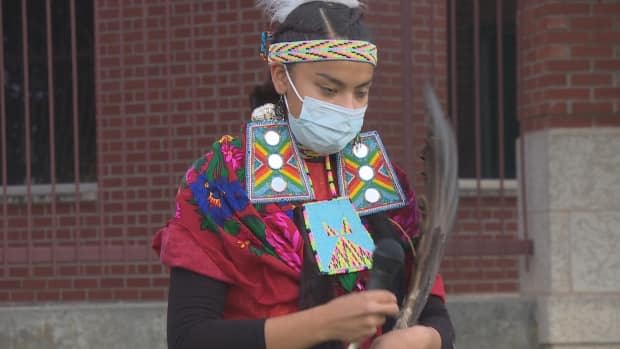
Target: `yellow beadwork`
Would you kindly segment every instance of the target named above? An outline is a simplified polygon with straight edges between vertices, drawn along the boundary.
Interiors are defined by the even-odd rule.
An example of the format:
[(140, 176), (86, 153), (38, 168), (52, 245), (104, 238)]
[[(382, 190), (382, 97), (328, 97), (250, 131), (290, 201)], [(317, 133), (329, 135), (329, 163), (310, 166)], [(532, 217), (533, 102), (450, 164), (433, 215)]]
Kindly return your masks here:
[(276, 43), (269, 46), (268, 63), (291, 63), (340, 60), (362, 62), (369, 63), (376, 66), (378, 61), (377, 54), (377, 47), (373, 44), (367, 41), (351, 40), (312, 40), (308, 41), (301, 41)]
[[(327, 173), (327, 177), (331, 195), (333, 199), (334, 198), (338, 197), (338, 192), (335, 184), (334, 177), (332, 169), (330, 157), (329, 156), (325, 156), (325, 168)], [(310, 184), (314, 189), (314, 187), (309, 171), (306, 161), (305, 160), (303, 161), (304, 169), (309, 179)]]

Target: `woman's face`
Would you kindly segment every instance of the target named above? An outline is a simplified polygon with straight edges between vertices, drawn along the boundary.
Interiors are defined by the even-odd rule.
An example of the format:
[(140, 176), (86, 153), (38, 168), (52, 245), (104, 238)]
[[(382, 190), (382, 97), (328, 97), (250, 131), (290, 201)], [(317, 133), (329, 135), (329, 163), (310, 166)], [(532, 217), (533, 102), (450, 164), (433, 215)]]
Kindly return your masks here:
[[(364, 107), (368, 104), (368, 96), (374, 73), (374, 67), (369, 63), (345, 61), (326, 61), (319, 62), (298, 63), (288, 67), (291, 78), (302, 98), (307, 96), (344, 107), (352, 109)], [(285, 94), (290, 108), (289, 112), (295, 117), (300, 117), (302, 103), (296, 95), (287, 78), (282, 64), (271, 65), (271, 74), (275, 89), (280, 95)]]

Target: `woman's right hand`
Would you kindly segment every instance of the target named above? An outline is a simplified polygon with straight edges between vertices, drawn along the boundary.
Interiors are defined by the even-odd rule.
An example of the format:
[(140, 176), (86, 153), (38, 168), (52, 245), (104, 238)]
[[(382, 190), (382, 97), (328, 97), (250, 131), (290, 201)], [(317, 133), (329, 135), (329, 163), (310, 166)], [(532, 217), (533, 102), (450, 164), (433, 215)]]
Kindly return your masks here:
[(319, 313), (323, 321), (323, 334), (326, 341), (337, 340), (347, 342), (355, 342), (360, 341), (375, 334), (378, 327), (384, 324), (387, 316), (396, 316), (399, 311), (396, 298), (394, 294), (385, 290), (373, 290), (353, 293), (338, 297), (319, 307)]

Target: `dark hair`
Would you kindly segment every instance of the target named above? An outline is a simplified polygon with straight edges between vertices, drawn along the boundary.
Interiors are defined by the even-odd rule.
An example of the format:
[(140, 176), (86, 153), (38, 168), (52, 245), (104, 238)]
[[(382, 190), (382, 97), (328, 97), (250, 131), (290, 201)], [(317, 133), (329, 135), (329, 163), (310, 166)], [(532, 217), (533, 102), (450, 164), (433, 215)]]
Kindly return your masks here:
[[(313, 1), (300, 6), (290, 13), (284, 22), (278, 25), (277, 29), (273, 34), (272, 43), (307, 40), (330, 39), (330, 33), (319, 11), (322, 9), (337, 37), (354, 40), (371, 41), (370, 29), (363, 23), (363, 12), (361, 8), (350, 8), (342, 4), (322, 1)], [(270, 78), (266, 83), (260, 86), (256, 86), (250, 97), (250, 105), (252, 110), (266, 103), (278, 103), (279, 97)]]

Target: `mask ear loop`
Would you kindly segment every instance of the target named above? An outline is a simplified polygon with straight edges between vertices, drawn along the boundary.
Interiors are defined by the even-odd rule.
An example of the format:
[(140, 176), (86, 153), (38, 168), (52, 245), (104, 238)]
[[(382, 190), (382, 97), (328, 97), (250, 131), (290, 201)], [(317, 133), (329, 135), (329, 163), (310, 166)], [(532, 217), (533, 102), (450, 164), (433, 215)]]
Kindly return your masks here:
[(290, 115), (290, 109), (287, 98), (285, 94), (281, 95), (282, 99), (283, 98), (285, 106), (286, 106), (287, 113)]
[[(300, 101), (302, 103), (303, 103), (303, 99), (299, 93), (295, 85), (292, 80), (288, 71), (287, 66), (285, 63), (284, 66), (285, 73), (289, 83), (291, 86), (294, 92)], [(288, 104), (287, 107), (288, 109)]]

